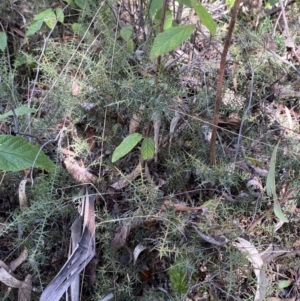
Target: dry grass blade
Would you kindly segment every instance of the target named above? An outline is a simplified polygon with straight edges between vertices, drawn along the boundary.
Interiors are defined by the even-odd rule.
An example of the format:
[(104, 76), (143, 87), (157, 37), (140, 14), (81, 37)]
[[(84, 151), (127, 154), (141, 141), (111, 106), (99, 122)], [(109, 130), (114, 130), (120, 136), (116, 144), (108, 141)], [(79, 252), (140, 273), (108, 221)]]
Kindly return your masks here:
[(86, 189), (86, 194), (82, 198), (82, 209), (81, 216), (83, 216), (83, 229), (81, 238), (76, 248), (73, 252), (71, 256), (58, 274), (46, 288), (41, 296), (40, 301), (58, 301), (64, 293), (73, 282), (77, 278), (80, 273), (93, 258), (95, 254), (95, 216), (94, 207), (95, 197), (91, 197)]

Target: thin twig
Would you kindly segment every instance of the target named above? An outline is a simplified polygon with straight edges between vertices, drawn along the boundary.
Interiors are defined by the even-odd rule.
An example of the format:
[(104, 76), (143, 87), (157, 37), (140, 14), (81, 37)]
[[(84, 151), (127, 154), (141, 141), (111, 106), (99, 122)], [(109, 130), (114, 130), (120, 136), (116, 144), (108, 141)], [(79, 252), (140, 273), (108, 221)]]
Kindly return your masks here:
[(233, 31), (237, 15), (240, 5), (240, 0), (236, 0), (232, 11), (232, 15), (230, 23), (228, 28), (228, 32), (226, 38), (223, 50), (221, 57), (219, 74), (218, 75), (217, 88), (215, 104), (214, 117), (213, 123), (212, 134), (210, 144), (210, 162), (212, 165), (216, 164), (215, 148), (217, 132), (217, 128), (219, 119), (219, 114), (221, 102), (222, 92), (222, 88), (224, 75), (227, 55), (230, 44), (231, 38)]
[(209, 236), (204, 234), (205, 233), (200, 232), (200, 231), (197, 226), (193, 225), (192, 226), (195, 231), (201, 238), (207, 242), (220, 247), (224, 246), (227, 242), (228, 241), (225, 237), (225, 240), (221, 241), (218, 241), (212, 237)]

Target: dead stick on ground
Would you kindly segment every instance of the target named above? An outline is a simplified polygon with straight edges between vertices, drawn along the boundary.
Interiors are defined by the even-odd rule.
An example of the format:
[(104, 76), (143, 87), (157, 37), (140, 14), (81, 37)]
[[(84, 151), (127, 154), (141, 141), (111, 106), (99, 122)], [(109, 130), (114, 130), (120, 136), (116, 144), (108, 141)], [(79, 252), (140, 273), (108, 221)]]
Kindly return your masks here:
[(222, 89), (223, 79), (225, 70), (226, 60), (231, 38), (240, 4), (240, 0), (236, 0), (232, 11), (232, 15), (230, 23), (228, 28), (228, 32), (226, 38), (223, 51), (221, 57), (220, 67), (218, 76), (217, 87), (215, 106), (212, 133), (210, 144), (210, 162), (212, 165), (216, 164), (215, 149), (216, 137), (216, 133), (218, 124), (219, 116), (220, 105), (221, 103)]

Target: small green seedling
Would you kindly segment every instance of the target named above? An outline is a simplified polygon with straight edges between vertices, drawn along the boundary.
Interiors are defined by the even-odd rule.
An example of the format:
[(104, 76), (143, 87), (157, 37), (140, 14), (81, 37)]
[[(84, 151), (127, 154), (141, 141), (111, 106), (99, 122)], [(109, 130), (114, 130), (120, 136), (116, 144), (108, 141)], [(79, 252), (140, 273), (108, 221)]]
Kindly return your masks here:
[(112, 158), (112, 162), (115, 162), (121, 158), (126, 155), (142, 140), (141, 151), (142, 158), (145, 160), (152, 158), (153, 158), (155, 150), (154, 141), (152, 138), (148, 137), (144, 137), (139, 133), (133, 133), (126, 137), (121, 143), (115, 150), (113, 153)]

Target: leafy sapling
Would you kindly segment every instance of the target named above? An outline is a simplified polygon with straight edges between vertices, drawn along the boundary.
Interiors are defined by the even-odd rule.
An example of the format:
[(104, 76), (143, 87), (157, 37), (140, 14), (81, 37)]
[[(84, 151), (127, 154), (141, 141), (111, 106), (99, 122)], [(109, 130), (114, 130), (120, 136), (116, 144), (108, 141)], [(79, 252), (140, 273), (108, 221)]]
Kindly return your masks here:
[(139, 133), (135, 133), (128, 135), (114, 151), (112, 157), (112, 161), (113, 163), (129, 153), (141, 140), (142, 142), (141, 149), (141, 153), (143, 160), (145, 160), (153, 158), (155, 150), (154, 142), (153, 138), (149, 137), (144, 137)]

